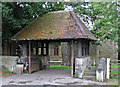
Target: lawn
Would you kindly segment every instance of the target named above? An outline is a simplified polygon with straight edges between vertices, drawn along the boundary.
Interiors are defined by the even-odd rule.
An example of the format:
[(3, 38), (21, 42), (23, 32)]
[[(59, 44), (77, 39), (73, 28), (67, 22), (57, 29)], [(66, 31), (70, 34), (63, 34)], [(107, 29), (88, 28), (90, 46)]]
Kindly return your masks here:
[(111, 74), (120, 74), (120, 72), (112, 71), (111, 70)]
[(111, 67), (120, 67), (120, 65), (111, 65)]
[(71, 66), (67, 66), (59, 65), (50, 65), (50, 68), (54, 68), (67, 69), (71, 69)]
[[(50, 65), (50, 68), (54, 68), (67, 69), (71, 69), (71, 66), (67, 66), (59, 65)], [(91, 66), (93, 68), (97, 66)]]
[(90, 67), (95, 68), (97, 66), (92, 66)]
[(0, 75), (0, 77), (7, 77), (5, 76), (12, 74), (9, 72), (2, 72), (1, 70)]

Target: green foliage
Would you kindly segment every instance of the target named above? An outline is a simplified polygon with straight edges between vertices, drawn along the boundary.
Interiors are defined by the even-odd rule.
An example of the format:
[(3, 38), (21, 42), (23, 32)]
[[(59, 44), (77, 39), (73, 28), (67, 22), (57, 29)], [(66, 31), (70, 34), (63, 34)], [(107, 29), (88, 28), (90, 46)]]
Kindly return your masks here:
[[(45, 3), (47, 2), (18, 2), (20, 3), (16, 2), (3, 2), (2, 5), (2, 32), (3, 30), (2, 34), (3, 38), (2, 36), (3, 41), (10, 41), (10, 38), (14, 35), (24, 27), (30, 23), (31, 23), (31, 21), (35, 18), (39, 16), (41, 16), (50, 11), (64, 10), (64, 5), (61, 1), (60, 3), (54, 2), (50, 2), (46, 4)], [(45, 5), (45, 7), (42, 6)]]
[(17, 4), (16, 2), (5, 2), (3, 3), (2, 4), (2, 28), (3, 34), (2, 32), (3, 36), (3, 38), (2, 36), (3, 41), (9, 41), (11, 37), (12, 36), (17, 32), (23, 27), (29, 23), (30, 22), (30, 18), (32, 18), (30, 14), (28, 17), (28, 15), (30, 12), (27, 14), (24, 12), (26, 10), (18, 5)]
[[(30, 23), (36, 17), (41, 16), (48, 12), (53, 11), (64, 10), (65, 6), (72, 6), (75, 12), (79, 14), (83, 19), (85, 22), (89, 23), (88, 20), (91, 20), (94, 26), (93, 30), (91, 30), (95, 35), (97, 37), (101, 40), (106, 39), (106, 38), (111, 40), (112, 41), (117, 41), (118, 39), (118, 23), (117, 6), (118, 8), (117, 2), (74, 2), (76, 3), (70, 2), (67, 3), (63, 2), (27, 2), (18, 2), (20, 3), (14, 2), (3, 2), (2, 5), (2, 22), (3, 38), (2, 36), (3, 41), (9, 41), (11, 37), (19, 31), (24, 27)], [(44, 5), (45, 7), (42, 6)]]
[[(110, 39), (112, 41), (117, 41), (118, 39), (118, 22), (117, 7), (117, 3), (115, 2), (93, 2), (85, 3), (81, 2), (83, 3), (79, 2), (81, 3), (76, 3), (78, 4), (76, 8), (76, 9), (73, 10), (78, 13), (80, 13), (78, 14), (82, 16), (81, 17), (84, 17), (84, 21), (88, 21), (88, 18), (87, 18), (88, 17), (92, 20), (94, 27), (94, 29), (92, 31), (96, 36), (97, 37), (102, 40), (108, 38), (106, 39)], [(84, 6), (89, 6), (87, 7), (82, 7)], [(88, 16), (86, 17), (87, 16), (84, 16), (82, 15), (86, 15)]]

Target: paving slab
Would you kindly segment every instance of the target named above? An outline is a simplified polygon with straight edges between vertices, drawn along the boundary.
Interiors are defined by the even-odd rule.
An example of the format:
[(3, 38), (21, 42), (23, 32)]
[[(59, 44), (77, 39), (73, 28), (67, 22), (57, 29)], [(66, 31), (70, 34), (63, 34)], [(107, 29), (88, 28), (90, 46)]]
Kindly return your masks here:
[(5, 78), (3, 76), (2, 81), (2, 85), (105, 85), (108, 83), (105, 83), (94, 81), (81, 79), (77, 78), (73, 78), (69, 75), (72, 75), (70, 74), (71, 70), (67, 69), (52, 69), (48, 70), (43, 70), (36, 72), (35, 72), (31, 74), (13, 74)]

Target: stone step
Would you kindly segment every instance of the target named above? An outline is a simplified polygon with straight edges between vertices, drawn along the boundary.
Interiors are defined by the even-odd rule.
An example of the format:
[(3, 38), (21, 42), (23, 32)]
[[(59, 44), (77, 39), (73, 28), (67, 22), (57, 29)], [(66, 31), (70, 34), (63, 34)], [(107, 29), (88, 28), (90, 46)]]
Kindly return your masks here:
[(88, 69), (91, 70), (96, 70), (96, 66), (95, 68)]
[(85, 70), (85, 72), (96, 72), (96, 70)]
[(91, 68), (93, 67), (89, 68), (90, 70), (95, 69), (97, 68), (95, 67)]
[(92, 76), (96, 75), (96, 72), (92, 72), (94, 71), (90, 72), (84, 72), (84, 75), (94, 75)]
[(84, 74), (83, 79), (90, 80), (96, 80), (96, 67), (94, 68), (92, 68), (85, 70)]
[(96, 78), (96, 76), (92, 76), (87, 75), (83, 76), (83, 79), (91, 80), (95, 80)]

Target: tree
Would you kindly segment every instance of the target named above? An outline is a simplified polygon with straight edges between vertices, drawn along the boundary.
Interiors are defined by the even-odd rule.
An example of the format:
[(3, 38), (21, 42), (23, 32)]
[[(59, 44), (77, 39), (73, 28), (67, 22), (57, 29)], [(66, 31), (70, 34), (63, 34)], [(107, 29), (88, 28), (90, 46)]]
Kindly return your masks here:
[(58, 3), (56, 2), (3, 2), (2, 5), (2, 37), (3, 35), (2, 40), (5, 41), (9, 42), (11, 41), (10, 38), (24, 27), (30, 23), (31, 23), (32, 20), (37, 17), (40, 16), (44, 15), (46, 13), (51, 11), (64, 10), (64, 6), (63, 2)]
[(93, 27), (93, 29), (91, 30), (96, 36), (97, 37), (102, 40), (108, 38), (106, 39), (110, 39), (112, 41), (117, 41), (118, 39), (118, 21), (117, 10), (118, 4), (115, 2), (75, 2), (77, 3), (70, 2), (66, 3), (62, 2), (3, 2), (2, 9), (2, 14), (3, 14), (2, 18), (3, 24), (2, 22), (3, 30), (3, 41), (9, 41), (12, 36), (19, 31), (28, 24), (36, 17), (41, 16), (48, 12), (52, 11), (65, 10), (63, 9), (67, 6), (72, 6), (75, 12), (78, 13), (83, 20), (84, 21), (89, 24), (90, 23), (89, 20), (92, 21)]
[(118, 41), (118, 21), (117, 8), (118, 4), (117, 6), (117, 2), (95, 2), (83, 3), (79, 2), (81, 3), (77, 3), (77, 5), (74, 10), (77, 14), (78, 12), (80, 16), (84, 18), (82, 19), (86, 22), (87, 22), (89, 18), (92, 22), (94, 27), (93, 30), (91, 30), (96, 36), (97, 37), (102, 40), (108, 38), (106, 39), (110, 39), (112, 41)]

